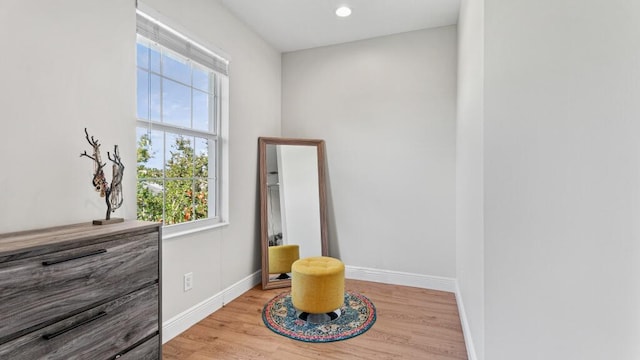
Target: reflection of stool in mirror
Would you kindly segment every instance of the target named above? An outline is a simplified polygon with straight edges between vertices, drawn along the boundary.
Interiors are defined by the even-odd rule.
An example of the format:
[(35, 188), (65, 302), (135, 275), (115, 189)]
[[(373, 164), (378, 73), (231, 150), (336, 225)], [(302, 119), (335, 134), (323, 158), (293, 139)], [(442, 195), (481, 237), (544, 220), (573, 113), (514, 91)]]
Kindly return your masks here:
[(281, 245), (277, 246), (269, 246), (268, 251), (269, 274), (281, 274), (277, 279), (287, 279), (290, 277), (286, 274), (291, 272), (292, 264), (299, 259), (299, 245)]
[[(340, 260), (329, 257), (320, 256), (318, 257), (311, 257), (298, 260), (292, 266), (292, 288), (291, 293), (292, 303), (295, 308), (301, 312), (309, 314), (309, 319), (311, 319), (311, 315), (326, 314), (333, 319), (332, 312), (341, 308), (344, 302), (345, 275), (345, 266)], [(314, 317), (320, 319), (322, 317)]]

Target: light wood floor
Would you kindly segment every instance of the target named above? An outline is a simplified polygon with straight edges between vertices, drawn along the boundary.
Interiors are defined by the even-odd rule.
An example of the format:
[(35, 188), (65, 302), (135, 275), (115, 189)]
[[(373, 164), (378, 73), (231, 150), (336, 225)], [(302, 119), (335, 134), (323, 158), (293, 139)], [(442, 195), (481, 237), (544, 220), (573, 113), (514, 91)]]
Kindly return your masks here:
[(163, 360), (240, 359), (244, 360), (263, 359), (293, 360), (330, 359), (415, 359), (436, 360), (467, 359), (465, 346), (454, 294), (445, 292), (346, 279), (346, 289), (360, 292), (372, 300), (377, 310), (377, 320), (373, 327), (363, 334), (351, 339), (328, 343), (309, 343), (293, 340), (274, 333), (263, 324), (261, 314), (264, 304), (273, 297), (290, 289), (277, 289), (264, 291), (258, 286), (252, 289), (183, 333), (163, 345)]

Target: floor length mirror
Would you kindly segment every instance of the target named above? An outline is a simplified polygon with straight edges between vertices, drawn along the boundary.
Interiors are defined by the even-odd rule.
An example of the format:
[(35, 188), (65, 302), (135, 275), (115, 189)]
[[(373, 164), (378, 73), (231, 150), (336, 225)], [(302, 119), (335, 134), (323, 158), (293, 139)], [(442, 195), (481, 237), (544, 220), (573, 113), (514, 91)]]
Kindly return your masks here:
[(324, 140), (260, 137), (259, 143), (262, 268), (262, 288), (266, 289), (291, 286), (291, 264), (299, 258), (314, 256), (328, 255), (325, 179), (325, 153)]

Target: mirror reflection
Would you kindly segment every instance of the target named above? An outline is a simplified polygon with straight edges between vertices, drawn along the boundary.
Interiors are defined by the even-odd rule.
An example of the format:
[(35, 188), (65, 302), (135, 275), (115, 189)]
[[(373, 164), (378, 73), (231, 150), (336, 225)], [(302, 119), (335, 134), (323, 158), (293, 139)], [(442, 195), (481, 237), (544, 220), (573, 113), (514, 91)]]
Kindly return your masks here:
[(290, 285), (291, 264), (297, 259), (313, 256), (327, 255), (325, 210), (324, 171), (324, 141), (318, 140), (271, 138), (260, 138), (261, 211), (263, 266), (263, 288), (282, 287)]

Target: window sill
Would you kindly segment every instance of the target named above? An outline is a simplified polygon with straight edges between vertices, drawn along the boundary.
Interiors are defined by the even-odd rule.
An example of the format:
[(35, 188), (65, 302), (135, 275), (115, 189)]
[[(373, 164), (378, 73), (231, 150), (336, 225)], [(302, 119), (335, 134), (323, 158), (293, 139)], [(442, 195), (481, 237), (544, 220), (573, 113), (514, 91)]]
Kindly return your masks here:
[(227, 226), (230, 222), (220, 222), (216, 223), (212, 221), (204, 220), (199, 222), (180, 224), (165, 226), (162, 229), (162, 240), (168, 240), (181, 237), (192, 234), (210, 230)]

